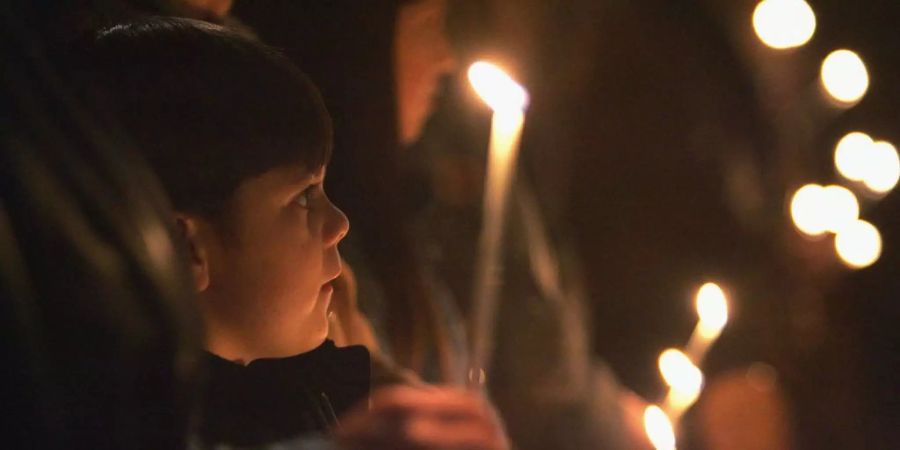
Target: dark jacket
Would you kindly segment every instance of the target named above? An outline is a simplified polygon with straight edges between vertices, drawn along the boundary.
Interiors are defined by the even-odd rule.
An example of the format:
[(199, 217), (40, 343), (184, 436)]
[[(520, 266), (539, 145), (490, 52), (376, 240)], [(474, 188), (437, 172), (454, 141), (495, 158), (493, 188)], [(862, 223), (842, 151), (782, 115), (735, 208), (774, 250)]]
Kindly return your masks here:
[(198, 437), (204, 446), (262, 446), (295, 440), (299, 437), (326, 434), (337, 422), (337, 417), (356, 404), (368, 397), (370, 382), (370, 360), (368, 351), (362, 346), (338, 348), (329, 340), (316, 349), (293, 357), (255, 360), (245, 367), (208, 353), (209, 377), (203, 401), (203, 408)]

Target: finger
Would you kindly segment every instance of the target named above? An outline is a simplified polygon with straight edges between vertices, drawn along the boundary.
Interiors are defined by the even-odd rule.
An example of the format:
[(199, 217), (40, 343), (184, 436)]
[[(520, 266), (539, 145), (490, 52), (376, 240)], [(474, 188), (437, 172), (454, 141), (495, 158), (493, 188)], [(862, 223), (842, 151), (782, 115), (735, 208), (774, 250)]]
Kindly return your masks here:
[[(385, 447), (395, 449), (407, 448), (450, 449), (503, 449), (508, 447), (502, 425), (494, 412), (478, 397), (466, 394), (469, 399), (463, 409), (453, 408), (446, 408), (448, 402), (439, 402), (443, 407), (428, 408), (422, 406), (417, 396), (411, 397), (414, 402), (407, 404), (406, 391), (387, 393), (390, 401), (384, 408), (350, 415), (342, 419), (342, 425), (334, 435), (349, 448), (380, 448)], [(457, 398), (458, 392), (448, 394), (450, 398)]]
[(358, 448), (423, 449), (436, 450), (440, 449), (455, 450), (459, 449), (486, 450), (501, 450), (505, 448), (505, 437), (494, 427), (481, 421), (445, 421), (422, 417), (401, 421), (394, 421), (363, 429), (350, 435), (344, 434), (337, 435), (338, 442), (343, 443), (345, 448)]
[(500, 450), (504, 448), (505, 438), (496, 425), (484, 420), (457, 420), (453, 421), (443, 420), (426, 417), (419, 417), (407, 421), (399, 430), (400, 434), (395, 437), (397, 441), (406, 443), (415, 448), (459, 450), (465, 449), (480, 450)]
[(483, 415), (487, 410), (486, 403), (481, 397), (470, 392), (459, 389), (438, 388), (426, 389), (407, 387), (395, 387), (375, 392), (372, 397), (372, 412), (391, 414), (432, 414), (461, 416), (470, 415)]

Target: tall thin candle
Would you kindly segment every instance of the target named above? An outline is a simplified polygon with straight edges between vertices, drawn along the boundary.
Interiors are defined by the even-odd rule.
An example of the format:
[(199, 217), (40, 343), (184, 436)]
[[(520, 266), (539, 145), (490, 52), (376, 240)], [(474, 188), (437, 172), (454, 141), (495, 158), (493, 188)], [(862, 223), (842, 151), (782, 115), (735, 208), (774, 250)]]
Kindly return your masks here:
[(696, 304), (699, 320), (687, 346), (686, 351), (689, 358), (698, 366), (702, 364), (708, 350), (721, 333), (728, 320), (728, 303), (726, 295), (718, 285), (710, 282), (703, 285), (698, 291), (696, 297)]
[(468, 73), (469, 79), (476, 92), (493, 110), (487, 172), (484, 189), (482, 226), (475, 269), (472, 296), (472, 319), (470, 325), (470, 353), (468, 382), (477, 386), (484, 382), (484, 373), (492, 352), (494, 322), (498, 303), (497, 294), (501, 279), (501, 259), (505, 218), (514, 176), (520, 139), (524, 123), (524, 112), (528, 99), (526, 91), (497, 66), (483, 62), (477, 62), (470, 67)]

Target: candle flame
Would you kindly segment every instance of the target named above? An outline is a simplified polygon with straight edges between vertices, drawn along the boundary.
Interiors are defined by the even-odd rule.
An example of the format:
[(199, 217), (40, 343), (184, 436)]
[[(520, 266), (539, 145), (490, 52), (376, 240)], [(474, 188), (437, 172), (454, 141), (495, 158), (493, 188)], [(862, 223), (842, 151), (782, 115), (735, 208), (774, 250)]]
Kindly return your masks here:
[(715, 283), (710, 282), (705, 284), (698, 290), (696, 298), (696, 306), (700, 321), (699, 327), (701, 335), (706, 338), (711, 338), (717, 336), (724, 327), (728, 319), (728, 305), (726, 296), (722, 289)]
[(843, 186), (837, 185), (828, 185), (821, 191), (827, 206), (826, 217), (826, 230), (833, 233), (836, 233), (846, 226), (854, 222), (859, 218), (860, 208), (858, 200), (853, 192)]
[(835, 166), (840, 174), (845, 178), (852, 181), (863, 181), (868, 173), (871, 147), (874, 143), (873, 139), (867, 134), (860, 132), (852, 132), (845, 135), (838, 143), (835, 148), (834, 157)]
[(655, 405), (651, 405), (646, 408), (644, 414), (644, 425), (645, 431), (650, 441), (656, 450), (675, 450), (675, 436), (673, 427), (671, 421), (662, 409)]
[(868, 72), (863, 61), (857, 53), (846, 49), (841, 49), (833, 52), (826, 57), (822, 64), (820, 77), (822, 83), (829, 95), (840, 103), (850, 104), (858, 102), (865, 95), (870, 83)]
[(880, 257), (882, 250), (882, 242), (880, 233), (876, 227), (870, 223), (863, 220), (858, 220), (840, 231), (835, 238), (835, 248), (840, 259), (849, 267), (859, 269), (867, 267), (875, 263)]
[(802, 0), (763, 0), (755, 8), (752, 19), (753, 25), (758, 37), (768, 46), (779, 50), (799, 47), (807, 43), (813, 36), (816, 29), (816, 16), (809, 4)]
[(870, 147), (869, 158), (869, 167), (864, 180), (865, 185), (872, 191), (880, 194), (884, 194), (894, 189), (900, 180), (900, 154), (899, 156), (897, 150), (891, 143), (884, 141), (877, 141)]
[(471, 65), (468, 70), (468, 78), (476, 93), (495, 111), (521, 111), (528, 105), (528, 95), (526, 90), (516, 82), (505, 72), (497, 66), (483, 61), (479, 61)]
[(827, 220), (826, 215), (827, 207), (824, 193), (824, 187), (817, 184), (807, 184), (796, 191), (791, 200), (790, 209), (793, 222), (796, 228), (805, 234), (811, 236), (817, 236), (825, 233), (827, 226)]
[(700, 369), (682, 351), (675, 349), (668, 349), (661, 354), (658, 360), (659, 369), (662, 376), (667, 385), (671, 387), (672, 391), (672, 400), (680, 406), (686, 407), (694, 403), (698, 396), (702, 388), (703, 380), (703, 375)]

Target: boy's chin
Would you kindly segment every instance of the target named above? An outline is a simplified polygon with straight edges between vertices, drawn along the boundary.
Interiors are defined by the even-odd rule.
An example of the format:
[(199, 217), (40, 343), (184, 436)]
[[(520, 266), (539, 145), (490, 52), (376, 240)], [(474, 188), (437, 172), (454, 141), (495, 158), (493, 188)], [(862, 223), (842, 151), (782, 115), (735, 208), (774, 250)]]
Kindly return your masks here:
[(321, 317), (317, 317), (316, 324), (314, 325), (315, 329), (315, 333), (310, 335), (310, 344), (315, 348), (317, 348), (325, 342), (329, 337), (332, 327), (329, 320), (326, 315), (321, 315)]

